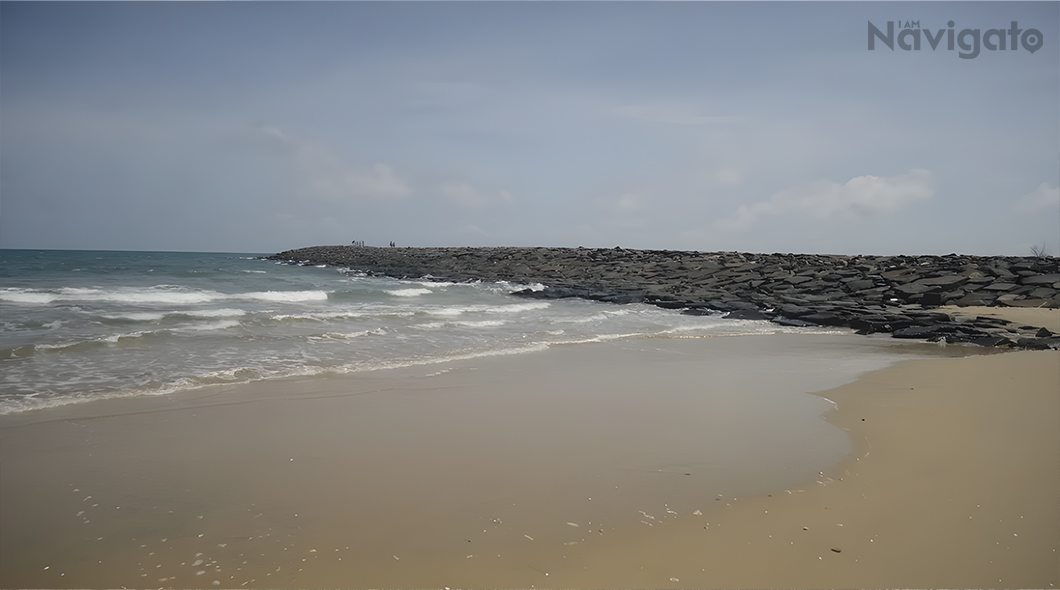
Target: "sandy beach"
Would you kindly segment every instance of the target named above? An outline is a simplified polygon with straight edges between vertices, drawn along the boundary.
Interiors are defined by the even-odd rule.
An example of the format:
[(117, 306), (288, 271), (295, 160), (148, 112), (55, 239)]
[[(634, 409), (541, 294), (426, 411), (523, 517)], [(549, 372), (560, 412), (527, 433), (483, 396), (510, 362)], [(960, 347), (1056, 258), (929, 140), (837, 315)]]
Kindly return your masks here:
[(880, 2), (24, 2), (0, 2), (0, 590), (34, 588), (653, 589), (1060, 588), (1060, 71), (1060, 2)]
[(4, 587), (908, 587), (1053, 587), (1057, 585), (1060, 541), (1060, 351), (1006, 352), (970, 346), (941, 346), (846, 334), (631, 340), (557, 347), (539, 352), (308, 380), (284, 380), (204, 389), (167, 396), (103, 401), (0, 418), (0, 522), (0, 581)]

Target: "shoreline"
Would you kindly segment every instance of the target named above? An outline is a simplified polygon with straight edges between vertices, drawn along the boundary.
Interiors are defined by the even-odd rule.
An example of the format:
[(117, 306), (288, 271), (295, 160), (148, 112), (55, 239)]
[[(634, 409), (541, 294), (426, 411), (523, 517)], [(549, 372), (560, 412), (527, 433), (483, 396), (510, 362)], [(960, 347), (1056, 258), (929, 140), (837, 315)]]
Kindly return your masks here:
[[(1018, 485), (1020, 493), (1045, 490), (1058, 478), (1048, 454), (1059, 429), (1053, 419), (1057, 352), (1010, 353), (840, 335), (774, 335), (708, 340), (646, 340), (406, 369), (384, 374), (216, 387), (214, 390), (128, 404), (129, 399), (98, 403), (136, 413), (78, 411), (52, 412), (59, 420), (15, 427), (1, 419), (5, 498), (18, 500), (19, 515), (6, 502), (0, 582), (7, 586), (57, 587), (57, 555), (82, 564), (69, 570), (71, 586), (143, 586), (148, 582), (127, 573), (156, 567), (149, 584), (180, 587), (215, 587), (200, 571), (234, 576), (224, 586), (539, 587), (1008, 586), (1007, 579), (951, 577), (967, 569), (957, 556), (967, 549), (967, 530), (952, 527), (940, 533), (956, 545), (945, 561), (931, 561), (921, 571), (924, 577), (889, 578), (882, 573), (914, 559), (886, 535), (870, 541), (845, 540), (839, 554), (824, 531), (821, 501), (852, 515), (842, 532), (851, 534), (896, 521), (909, 525), (932, 515), (913, 505), (901, 484), (917, 485), (917, 475), (902, 470), (926, 454), (915, 441), (888, 460), (876, 441), (910, 433), (888, 405), (874, 406), (873, 388), (892, 387), (910, 377), (946, 390), (926, 423), (912, 432), (946, 426), (946, 410), (961, 408), (970, 389), (994, 419), (1011, 414), (1002, 429), (976, 441), (977, 418), (958, 411), (950, 431), (973, 436), (944, 449), (943, 459), (967, 462), (968, 444), (973, 450), (1021, 433), (1043, 438), (1045, 450), (1015, 446), (1047, 477), (1045, 485)], [(690, 412), (681, 390), (698, 383), (723, 383), (719, 374), (672, 361), (727, 351), (733, 360), (778, 353), (795, 363), (777, 380), (818, 373), (827, 380), (840, 377), (814, 368), (809, 352), (834, 341), (818, 369), (857, 350), (918, 351), (962, 358), (902, 361), (879, 371), (870, 366), (855, 382), (817, 393), (840, 406), (828, 421), (849, 429), (855, 454), (819, 469), (845, 481), (808, 485), (821, 488), (777, 496), (776, 481), (738, 489), (739, 469), (710, 483), (690, 436), (705, 428), (675, 428), (672, 420), (716, 414), (722, 420), (705, 431), (733, 437), (725, 429), (746, 422), (745, 410), (724, 403), (717, 412)], [(511, 385), (552, 371), (554, 383), (577, 383), (579, 392), (604, 384), (621, 392), (623, 402), (593, 394), (576, 404), (568, 396), (547, 395), (532, 406)], [(989, 471), (974, 487), (992, 492), (998, 502), (989, 509), (1007, 511), (1018, 504), (1037, 512), (1033, 522), (1057, 523), (1055, 503), (1020, 497), (1008, 502)], [(1027, 403), (980, 390), (990, 379), (1015, 379), (1037, 394)], [(851, 479), (869, 481), (884, 497), (883, 506), (851, 502)], [(1019, 530), (1020, 542), (1055, 550), (1055, 525), (1045, 535)], [(1018, 544), (1021, 570), (1051, 557)], [(646, 471), (617, 469), (615, 458), (642, 455)], [(761, 543), (772, 535), (798, 542), (798, 550)], [(619, 368), (620, 377), (606, 380), (584, 367)], [(790, 432), (773, 432), (779, 445), (798, 450)], [(946, 386), (952, 367), (968, 376), (960, 387)], [(868, 412), (866, 423), (848, 423), (852, 406)], [(253, 401), (225, 398), (224, 394), (266, 393)], [(917, 397), (897, 398), (899, 408), (917, 408)], [(111, 530), (100, 538), (82, 532), (104, 524)], [(679, 433), (678, 447), (651, 448)], [(862, 455), (860, 434), (874, 444), (871, 455)], [(766, 464), (771, 473), (801, 454)], [(776, 529), (783, 522), (815, 519), (796, 528)], [(797, 421), (789, 413), (764, 431)], [(630, 386), (638, 374), (652, 376), (641, 388)], [(769, 578), (760, 563), (782, 564)], [(30, 486), (17, 480), (31, 476), (40, 478)], [(111, 537), (135, 533), (136, 542)]]
[(514, 281), (543, 284), (544, 288), (515, 291), (514, 295), (536, 299), (576, 297), (619, 304), (642, 302), (691, 314), (726, 312), (733, 319), (763, 319), (787, 326), (844, 326), (863, 334), (888, 333), (897, 338), (974, 343), (982, 346), (1031, 349), (1060, 349), (1060, 334), (1043, 326), (1019, 326), (1002, 319), (940, 312), (939, 306), (1060, 309), (1060, 259), (1044, 257), (918, 256), (870, 256), (720, 253), (615, 249), (486, 247), (474, 248), (381, 248), (361, 246), (317, 246), (281, 252), (265, 259), (303, 265), (325, 265), (387, 277), (461, 281)]

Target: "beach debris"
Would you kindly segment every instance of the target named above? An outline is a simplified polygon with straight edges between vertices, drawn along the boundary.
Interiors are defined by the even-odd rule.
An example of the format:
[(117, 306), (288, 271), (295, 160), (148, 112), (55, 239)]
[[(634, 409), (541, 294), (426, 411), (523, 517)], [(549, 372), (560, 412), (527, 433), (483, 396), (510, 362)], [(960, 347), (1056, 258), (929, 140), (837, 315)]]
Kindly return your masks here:
[(639, 511), (639, 513), (646, 517), (650, 519), (655, 520), (655, 517), (651, 515), (650, 515), (643, 511)]
[(702, 514), (701, 510), (698, 509), (693, 512), (693, 515), (702, 515)]
[(836, 548), (832, 548), (831, 551), (837, 553), (841, 553), (841, 549)]
[(572, 522), (567, 522), (566, 524), (573, 527), (577, 527), (580, 528), (580, 525), (576, 523)]
[(397, 555), (393, 555), (393, 557), (395, 560), (399, 560), (400, 559)]
[(678, 582), (679, 580), (678, 578), (674, 577), (670, 577), (669, 580), (673, 582)]
[(534, 540), (533, 537), (530, 536), (526, 534), (523, 535), (523, 536), (532, 541)]

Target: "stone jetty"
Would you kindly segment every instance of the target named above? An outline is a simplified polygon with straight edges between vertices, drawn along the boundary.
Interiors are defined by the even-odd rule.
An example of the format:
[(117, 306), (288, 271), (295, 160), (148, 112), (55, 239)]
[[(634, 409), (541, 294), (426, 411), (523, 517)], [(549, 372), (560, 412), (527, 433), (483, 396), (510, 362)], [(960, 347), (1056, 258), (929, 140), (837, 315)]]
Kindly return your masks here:
[(619, 304), (642, 302), (691, 314), (727, 313), (729, 318), (769, 320), (787, 326), (845, 326), (863, 334), (887, 332), (895, 337), (1037, 349), (1060, 349), (1060, 336), (1042, 327), (1017, 325), (997, 318), (953, 316), (935, 310), (942, 305), (1060, 308), (1060, 259), (1054, 257), (904, 256), (862, 256), (783, 254), (585, 248), (503, 247), (385, 248), (358, 246), (319, 246), (286, 251), (267, 258), (295, 264), (324, 264), (373, 275), (448, 281), (507, 281), (524, 284), (540, 283), (545, 289), (518, 289), (512, 295), (538, 299), (577, 297)]

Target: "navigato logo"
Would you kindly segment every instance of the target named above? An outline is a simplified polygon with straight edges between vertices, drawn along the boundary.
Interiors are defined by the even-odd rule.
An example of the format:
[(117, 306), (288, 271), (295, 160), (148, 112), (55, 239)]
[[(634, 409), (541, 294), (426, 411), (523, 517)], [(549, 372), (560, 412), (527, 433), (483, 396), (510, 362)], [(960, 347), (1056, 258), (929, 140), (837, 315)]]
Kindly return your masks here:
[(955, 33), (955, 21), (948, 21), (947, 28), (940, 28), (934, 33), (929, 29), (920, 27), (920, 21), (898, 21), (900, 30), (895, 38), (895, 21), (887, 21), (885, 34), (869, 20), (868, 23), (868, 50), (873, 51), (877, 39), (893, 51), (897, 42), (898, 47), (905, 51), (921, 51), (922, 40), (935, 51), (945, 37), (947, 50), (954, 51), (956, 46), (960, 48), (958, 54), (961, 59), (973, 59), (980, 55), (981, 46), (990, 51), (1016, 51), (1021, 47), (1033, 54), (1043, 46), (1043, 34), (1035, 28), (1020, 29), (1017, 21), (1011, 21), (1009, 29), (988, 29), (981, 34), (981, 29), (963, 29)]

